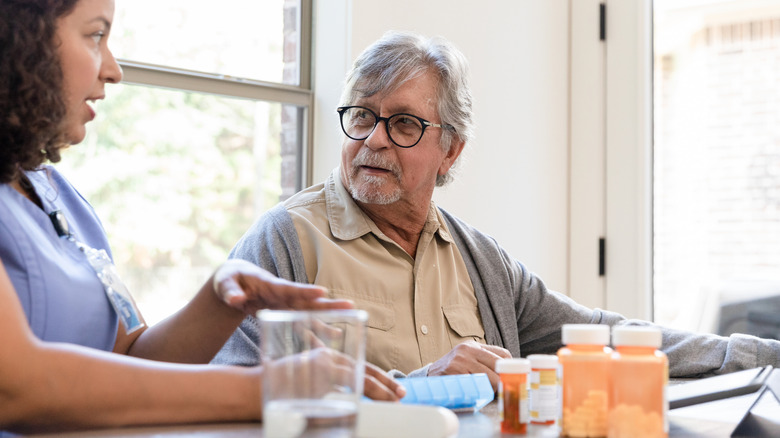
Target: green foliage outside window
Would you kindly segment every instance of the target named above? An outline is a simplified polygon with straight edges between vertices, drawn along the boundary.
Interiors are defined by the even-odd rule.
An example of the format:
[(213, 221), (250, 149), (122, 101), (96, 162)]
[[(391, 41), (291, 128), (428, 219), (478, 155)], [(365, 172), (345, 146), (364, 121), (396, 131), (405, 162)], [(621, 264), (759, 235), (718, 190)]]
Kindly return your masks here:
[[(66, 152), (58, 167), (96, 209), (106, 229), (118, 269), (148, 319), (154, 321), (172, 312), (192, 296), (259, 214), (278, 202), (281, 194), (280, 119), (281, 105), (131, 85), (108, 86), (109, 97), (97, 105), (98, 118), (90, 124), (87, 139)], [(152, 302), (159, 307), (152, 316), (146, 309)]]

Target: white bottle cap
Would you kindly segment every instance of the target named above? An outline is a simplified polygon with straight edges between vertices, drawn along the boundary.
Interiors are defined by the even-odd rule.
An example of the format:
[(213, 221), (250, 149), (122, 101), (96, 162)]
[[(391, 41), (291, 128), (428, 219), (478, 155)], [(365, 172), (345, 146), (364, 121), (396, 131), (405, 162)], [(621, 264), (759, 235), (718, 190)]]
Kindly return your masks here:
[(596, 324), (564, 324), (562, 327), (562, 343), (566, 345), (576, 344), (597, 345), (608, 345), (610, 338), (609, 326)]
[(622, 326), (618, 327), (614, 327), (612, 333), (612, 341), (614, 346), (640, 346), (660, 348), (662, 343), (662, 334), (660, 329), (655, 327), (637, 326)]
[(557, 368), (559, 364), (558, 357), (555, 355), (533, 354), (526, 357), (530, 362), (532, 369), (553, 369)]
[(531, 369), (530, 361), (526, 359), (516, 358), (510, 359), (497, 359), (495, 367), (496, 372), (500, 374), (503, 373), (515, 374), (530, 373)]

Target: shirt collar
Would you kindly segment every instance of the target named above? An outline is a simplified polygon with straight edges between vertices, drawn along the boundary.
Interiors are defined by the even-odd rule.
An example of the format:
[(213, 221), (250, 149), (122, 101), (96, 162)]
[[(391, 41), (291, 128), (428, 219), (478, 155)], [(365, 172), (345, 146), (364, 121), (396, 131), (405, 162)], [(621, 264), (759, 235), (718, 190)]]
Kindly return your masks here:
[[(375, 224), (360, 208), (355, 202), (342, 182), (340, 168), (336, 167), (330, 175), (325, 183), (326, 210), (331, 231), (334, 237), (344, 240), (353, 240), (372, 232), (376, 234), (381, 233)], [(426, 221), (423, 230), (433, 233), (448, 243), (453, 243), (452, 237), (440, 212), (431, 200)]]

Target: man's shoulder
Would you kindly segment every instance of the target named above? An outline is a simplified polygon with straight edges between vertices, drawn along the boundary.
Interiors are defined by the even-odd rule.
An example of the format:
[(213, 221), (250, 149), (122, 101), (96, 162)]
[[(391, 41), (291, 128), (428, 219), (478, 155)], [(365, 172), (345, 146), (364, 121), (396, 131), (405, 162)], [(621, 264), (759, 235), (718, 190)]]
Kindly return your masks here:
[(267, 210), (258, 218), (242, 237), (234, 248), (233, 253), (240, 250), (246, 251), (248, 247), (252, 253), (256, 250), (255, 246), (261, 241), (267, 243), (272, 241), (279, 242), (289, 241), (296, 233), (293, 217), (303, 214), (314, 206), (325, 203), (323, 184), (318, 184), (298, 192)]
[(289, 198), (282, 202), (283, 208), (289, 212), (301, 209), (305, 209), (309, 208), (313, 205), (326, 203), (326, 193), (325, 183), (320, 183), (309, 187), (296, 193)]
[(438, 206), (440, 212), (446, 223), (449, 231), (451, 233), (456, 244), (461, 250), (474, 255), (478, 254), (493, 259), (500, 256), (504, 251), (494, 237), (481, 231), (464, 220), (445, 210)]
[(446, 222), (448, 227), (452, 233), (459, 235), (463, 237), (467, 236), (471, 236), (479, 238), (490, 238), (490, 237), (462, 219), (449, 212), (441, 207), (437, 207), (440, 213)]

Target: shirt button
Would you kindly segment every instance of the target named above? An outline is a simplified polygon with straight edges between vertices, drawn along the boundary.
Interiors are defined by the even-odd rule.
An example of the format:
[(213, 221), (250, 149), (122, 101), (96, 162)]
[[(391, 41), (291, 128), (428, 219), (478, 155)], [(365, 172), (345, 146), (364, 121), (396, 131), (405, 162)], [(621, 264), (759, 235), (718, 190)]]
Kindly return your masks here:
[(428, 334), (428, 327), (426, 325), (422, 325), (421, 328), (420, 327), (422, 333), (426, 335)]

